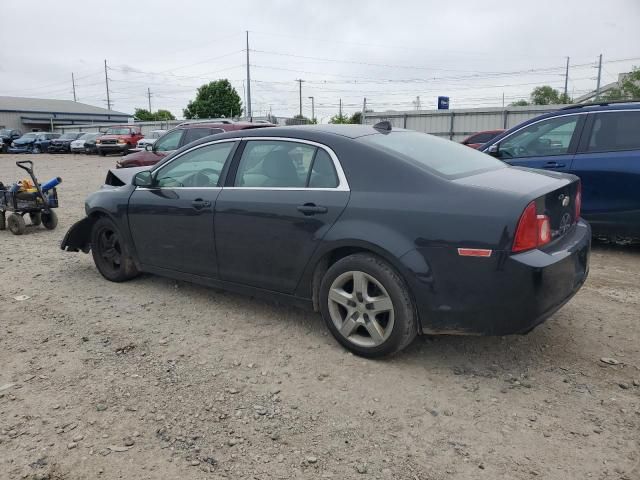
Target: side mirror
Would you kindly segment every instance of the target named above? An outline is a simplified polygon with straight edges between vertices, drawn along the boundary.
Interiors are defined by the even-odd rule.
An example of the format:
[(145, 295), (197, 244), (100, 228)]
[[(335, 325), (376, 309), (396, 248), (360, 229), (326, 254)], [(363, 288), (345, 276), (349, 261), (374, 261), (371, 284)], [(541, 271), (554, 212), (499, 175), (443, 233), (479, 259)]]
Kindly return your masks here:
[(148, 151), (152, 151), (153, 147), (153, 145), (151, 144), (145, 144), (145, 150)]
[(487, 149), (486, 153), (487, 153), (492, 156), (497, 157), (499, 156), (499, 143), (498, 145), (497, 143), (492, 145)]
[(133, 179), (133, 185), (138, 187), (142, 187), (149, 188), (153, 186), (153, 179), (152, 175), (150, 171), (141, 171), (136, 174)]

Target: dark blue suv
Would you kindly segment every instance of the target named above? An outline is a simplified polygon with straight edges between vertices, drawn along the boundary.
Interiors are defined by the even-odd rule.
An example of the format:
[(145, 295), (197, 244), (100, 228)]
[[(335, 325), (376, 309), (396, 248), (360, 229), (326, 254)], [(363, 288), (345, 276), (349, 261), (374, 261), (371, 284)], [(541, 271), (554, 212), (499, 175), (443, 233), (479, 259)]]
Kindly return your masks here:
[(574, 105), (530, 120), (510, 129), (481, 147), (481, 151), (488, 153), (512, 165), (571, 173), (580, 177), (582, 181), (582, 216), (591, 223), (594, 233), (613, 237), (617, 236), (640, 238), (640, 102), (612, 102), (595, 104)]

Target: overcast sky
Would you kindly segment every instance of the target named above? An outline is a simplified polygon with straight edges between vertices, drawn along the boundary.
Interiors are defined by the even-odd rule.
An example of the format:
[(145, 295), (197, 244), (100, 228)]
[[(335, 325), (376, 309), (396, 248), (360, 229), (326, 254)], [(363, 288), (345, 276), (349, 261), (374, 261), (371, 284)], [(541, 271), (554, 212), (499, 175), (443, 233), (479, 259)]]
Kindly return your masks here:
[(277, 117), (298, 114), (298, 78), (302, 78), (303, 114), (311, 116), (311, 96), (315, 97), (316, 116), (325, 122), (337, 112), (340, 97), (347, 113), (362, 109), (363, 96), (374, 111), (413, 109), (417, 95), (423, 108), (435, 108), (438, 94), (451, 97), (451, 108), (497, 106), (525, 97), (536, 85), (547, 84), (563, 89), (566, 56), (570, 56), (569, 93), (577, 96), (595, 88), (597, 55), (603, 54), (602, 84), (613, 82), (619, 73), (640, 65), (640, 0), (630, 0), (430, 1), (375, 0), (359, 1), (320, 0), (240, 1), (227, 2), (146, 0), (97, 2), (84, 0), (44, 1), (2, 0), (0, 19), (0, 95), (72, 99), (71, 72), (75, 72), (78, 101), (106, 107), (104, 59), (108, 62), (111, 94), (114, 110), (129, 112), (147, 105), (147, 88), (151, 88), (152, 109), (167, 108), (178, 117), (201, 83), (227, 77), (242, 96), (246, 74), (245, 31), (249, 29), (252, 103), (254, 116), (272, 111)]

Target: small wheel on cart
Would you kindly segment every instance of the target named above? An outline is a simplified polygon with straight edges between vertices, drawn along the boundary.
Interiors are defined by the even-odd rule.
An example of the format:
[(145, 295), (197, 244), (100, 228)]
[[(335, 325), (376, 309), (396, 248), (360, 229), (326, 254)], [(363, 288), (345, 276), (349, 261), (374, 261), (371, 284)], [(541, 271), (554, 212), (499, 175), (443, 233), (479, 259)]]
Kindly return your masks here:
[(6, 229), (6, 222), (5, 211), (0, 211), (0, 231), (2, 231)]
[(21, 235), (25, 233), (26, 229), (26, 224), (24, 219), (21, 215), (16, 213), (11, 213), (7, 219), (7, 224), (10, 231), (15, 235)]
[(33, 226), (37, 226), (41, 225), (42, 221), (41, 212), (31, 212), (33, 213), (29, 213), (30, 221)]
[(58, 219), (56, 214), (53, 210), (49, 210), (49, 212), (41, 212), (41, 220), (43, 225), (46, 229), (51, 230), (55, 229), (58, 223)]

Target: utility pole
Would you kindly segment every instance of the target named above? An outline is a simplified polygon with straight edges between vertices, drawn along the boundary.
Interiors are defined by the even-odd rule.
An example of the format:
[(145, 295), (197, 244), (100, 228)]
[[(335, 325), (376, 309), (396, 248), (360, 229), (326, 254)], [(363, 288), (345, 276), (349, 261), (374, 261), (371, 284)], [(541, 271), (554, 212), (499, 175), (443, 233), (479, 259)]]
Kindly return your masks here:
[(302, 89), (301, 91), (302, 83), (305, 81), (302, 79), (296, 79), (296, 83), (297, 81), (299, 84), (299, 116), (302, 117)]
[(250, 70), (249, 47), (249, 31), (246, 31), (246, 55), (247, 87), (246, 85), (247, 91), (246, 95), (247, 97), (246, 111), (249, 120), (251, 120), (252, 116), (251, 100), (250, 79)]
[(105, 77), (106, 90), (107, 100), (107, 109), (111, 111), (111, 104), (110, 100), (109, 87), (107, 71), (107, 63), (106, 58), (104, 61)]
[(342, 119), (342, 101), (340, 97), (339, 102), (339, 118)]
[(568, 84), (569, 66), (570, 58), (568, 55), (566, 58), (565, 83), (564, 84), (564, 101), (568, 103)]
[(361, 124), (365, 124), (366, 105), (366, 96), (363, 100), (363, 105), (361, 119)]
[(600, 94), (601, 75), (602, 67), (602, 54), (599, 55), (598, 69), (597, 82), (595, 100), (598, 101)]
[(314, 98), (314, 96), (311, 96), (307, 97), (311, 100), (312, 108), (312, 113), (311, 118), (312, 122), (314, 121), (315, 117)]
[(150, 114), (151, 112), (151, 94), (149, 86), (147, 90), (148, 102), (148, 107)]
[(75, 81), (74, 77), (74, 73), (72, 71), (72, 82), (73, 94), (74, 102), (77, 102), (76, 96)]

